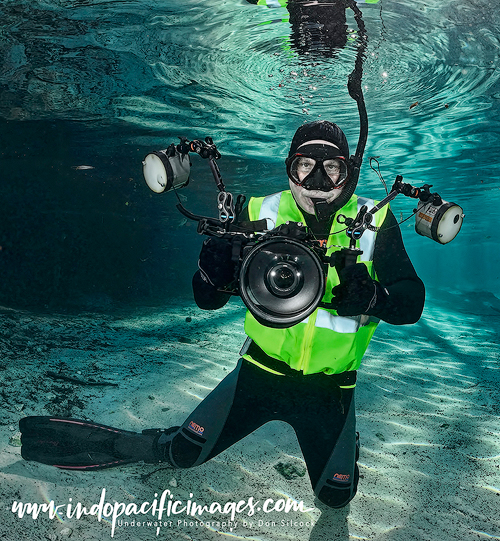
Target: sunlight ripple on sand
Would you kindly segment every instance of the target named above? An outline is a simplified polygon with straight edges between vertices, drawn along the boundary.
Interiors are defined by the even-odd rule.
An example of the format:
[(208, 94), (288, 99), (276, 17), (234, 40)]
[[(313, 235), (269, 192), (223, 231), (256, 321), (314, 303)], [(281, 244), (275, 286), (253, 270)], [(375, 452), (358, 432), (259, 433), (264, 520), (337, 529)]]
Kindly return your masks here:
[(496, 487), (490, 486), (486, 486), (482, 485), (479, 487), (493, 492), (499, 495), (500, 495), (500, 489)]
[(471, 532), (475, 533), (481, 536), (484, 536), (490, 539), (493, 539), (500, 540), (500, 537), (491, 535), (485, 532), (476, 530), (471, 530)]

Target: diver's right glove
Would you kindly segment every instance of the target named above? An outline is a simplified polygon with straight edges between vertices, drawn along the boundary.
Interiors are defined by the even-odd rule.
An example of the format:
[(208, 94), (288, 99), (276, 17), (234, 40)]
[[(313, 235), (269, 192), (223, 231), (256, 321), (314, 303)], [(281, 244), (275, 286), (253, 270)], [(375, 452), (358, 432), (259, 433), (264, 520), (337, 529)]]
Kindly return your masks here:
[(234, 280), (235, 264), (232, 260), (232, 245), (230, 241), (213, 237), (209, 237), (204, 241), (200, 255), (198, 265), (202, 279), (206, 282), (217, 288), (222, 288), (228, 285)]
[(336, 310), (339, 316), (355, 316), (363, 314), (374, 315), (383, 305), (388, 295), (387, 290), (378, 282), (372, 279), (368, 271), (367, 266), (363, 263), (358, 263), (353, 265), (349, 265), (343, 268), (339, 273), (340, 284), (334, 287), (332, 291), (334, 296), (331, 302), (331, 306)]

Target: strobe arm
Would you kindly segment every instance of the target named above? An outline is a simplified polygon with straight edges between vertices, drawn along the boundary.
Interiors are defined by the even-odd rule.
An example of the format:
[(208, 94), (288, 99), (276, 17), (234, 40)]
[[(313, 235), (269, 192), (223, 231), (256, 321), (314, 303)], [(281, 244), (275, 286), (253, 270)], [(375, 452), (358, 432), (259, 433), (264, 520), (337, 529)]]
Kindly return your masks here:
[(234, 222), (238, 216), (235, 210), (235, 202), (231, 193), (227, 192), (218, 166), (216, 160), (220, 159), (221, 155), (211, 137), (206, 137), (205, 141), (195, 140), (188, 142), (185, 138), (181, 138), (181, 142), (179, 146), (190, 151), (196, 153), (203, 158), (208, 160), (213, 177), (219, 192), (217, 200), (217, 205), (219, 213), (219, 221), (224, 224), (228, 224)]
[(432, 185), (426, 184), (422, 188), (415, 187), (410, 184), (402, 182), (403, 177), (398, 174), (389, 194), (375, 206), (368, 210), (366, 206), (362, 206), (356, 217), (352, 221), (347, 218), (339, 216), (338, 223), (344, 223), (348, 226), (346, 232), (347, 235), (350, 239), (350, 250), (355, 249), (356, 240), (359, 240), (367, 229), (373, 229), (372, 223), (374, 215), (400, 194), (419, 200), (425, 203), (430, 202), (435, 206), (440, 206), (443, 202), (439, 194), (429, 192)]
[(415, 187), (407, 183), (402, 182), (403, 177), (401, 175), (397, 175), (395, 182), (390, 192), (397, 192), (396, 195), (400, 193), (408, 197), (418, 199), (423, 202), (431, 202), (433, 205), (438, 206), (442, 204), (443, 200), (439, 194), (429, 192), (432, 185), (426, 184), (420, 188)]

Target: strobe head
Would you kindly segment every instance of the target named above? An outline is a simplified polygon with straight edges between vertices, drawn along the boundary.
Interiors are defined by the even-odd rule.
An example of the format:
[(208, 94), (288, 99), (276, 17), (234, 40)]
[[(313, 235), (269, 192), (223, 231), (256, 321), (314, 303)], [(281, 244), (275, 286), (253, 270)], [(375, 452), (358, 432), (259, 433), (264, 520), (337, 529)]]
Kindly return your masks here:
[(184, 187), (189, 183), (190, 169), (191, 164), (187, 153), (181, 152), (172, 144), (167, 149), (153, 152), (147, 155), (142, 162), (144, 177), (149, 188), (156, 193), (165, 193), (173, 189), (178, 189)]
[(300, 322), (314, 311), (323, 297), (325, 288), (325, 274), (320, 258), (304, 244), (286, 237), (278, 236), (255, 245), (243, 259), (239, 275), (240, 293), (242, 300), (256, 320), (267, 327), (280, 328), (288, 328)]
[(418, 205), (415, 217), (415, 229), (418, 234), (432, 239), (441, 244), (446, 244), (453, 240), (460, 231), (463, 221), (464, 215), (463, 210), (459, 205), (441, 200), (437, 206), (433, 201), (420, 201)]

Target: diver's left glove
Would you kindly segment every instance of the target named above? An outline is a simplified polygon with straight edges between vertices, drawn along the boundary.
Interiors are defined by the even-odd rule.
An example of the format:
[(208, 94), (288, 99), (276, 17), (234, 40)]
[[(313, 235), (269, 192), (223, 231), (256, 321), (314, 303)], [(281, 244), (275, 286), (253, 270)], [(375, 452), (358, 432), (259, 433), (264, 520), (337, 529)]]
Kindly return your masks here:
[(365, 264), (361, 263), (344, 267), (339, 274), (340, 284), (332, 289), (333, 297), (331, 304), (340, 316), (355, 316), (363, 314), (374, 315), (380, 310), (385, 303), (388, 294), (384, 287), (378, 282), (372, 279)]
[(232, 260), (232, 243), (227, 240), (214, 237), (209, 237), (203, 243), (199, 258), (198, 264), (201, 276), (204, 281), (217, 288), (222, 288), (228, 285), (234, 280), (235, 264)]
[(64, 469), (87, 471), (103, 469), (135, 462), (157, 463), (167, 461), (166, 445), (169, 438), (167, 434), (175, 432), (178, 427), (165, 431), (157, 429), (146, 430), (141, 433), (126, 431), (84, 420), (44, 416), (33, 416), (20, 419), (19, 426), (21, 433), (21, 453), (24, 460), (34, 461)]

